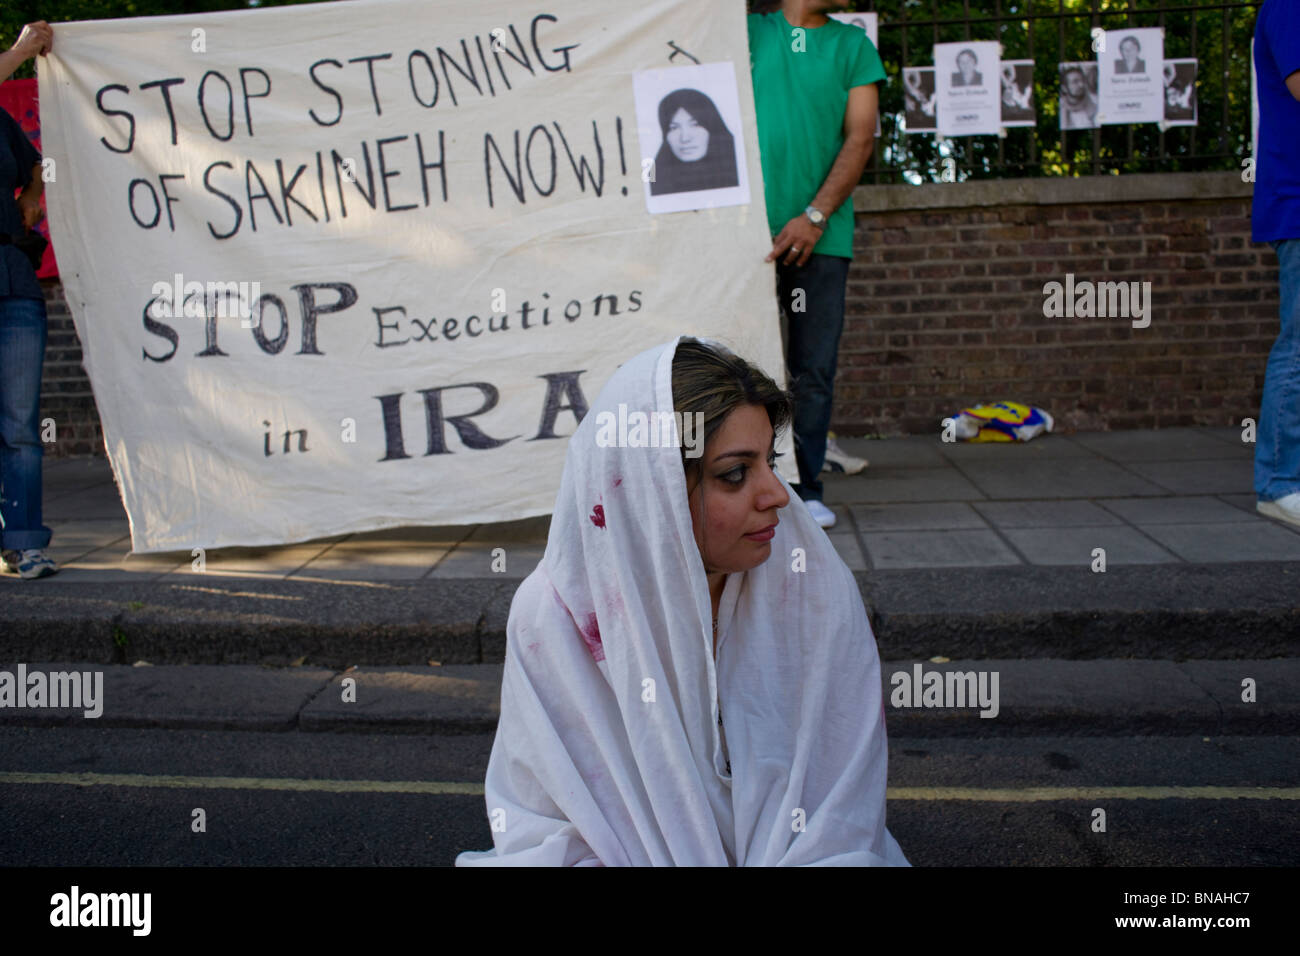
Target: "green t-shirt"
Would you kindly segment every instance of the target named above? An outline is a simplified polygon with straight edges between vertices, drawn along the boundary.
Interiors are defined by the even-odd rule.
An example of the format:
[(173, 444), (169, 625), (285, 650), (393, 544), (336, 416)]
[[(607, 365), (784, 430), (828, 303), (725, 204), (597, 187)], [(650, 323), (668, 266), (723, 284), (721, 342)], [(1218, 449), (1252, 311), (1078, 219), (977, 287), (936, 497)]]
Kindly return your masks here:
[[(761, 160), (769, 225), (773, 236), (810, 204), (825, 180), (844, 142), (843, 126), (850, 88), (884, 80), (886, 75), (878, 51), (862, 29), (832, 20), (817, 28), (803, 28), (801, 39), (780, 10), (773, 13), (748, 15), (748, 32)], [(851, 197), (828, 216), (826, 230), (814, 248), (815, 253), (852, 258), (854, 224)]]

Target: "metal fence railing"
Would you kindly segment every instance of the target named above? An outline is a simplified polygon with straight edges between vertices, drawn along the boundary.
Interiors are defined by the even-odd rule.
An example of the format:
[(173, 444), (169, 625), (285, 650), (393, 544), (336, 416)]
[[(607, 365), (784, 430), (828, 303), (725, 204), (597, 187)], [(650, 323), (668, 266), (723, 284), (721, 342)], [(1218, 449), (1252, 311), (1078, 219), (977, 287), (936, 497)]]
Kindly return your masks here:
[[(1260, 0), (979, 0), (856, 0), (849, 8), (878, 13), (879, 49), (889, 79), (881, 86), (882, 133), (862, 181), (894, 183), (967, 179), (1240, 169), (1249, 152), (1251, 135), (1250, 44)], [(1198, 62), (1196, 93), (1199, 125), (1161, 128), (1156, 124), (1119, 125), (1079, 130), (1059, 129), (1060, 62), (1094, 60), (1092, 29), (1114, 30), (1127, 27), (1164, 27), (1165, 58), (1195, 58)], [(933, 66), (932, 43), (988, 39), (1003, 44), (1003, 59), (1033, 59), (1036, 125), (1006, 129), (1006, 135), (938, 139), (932, 135), (905, 132), (902, 67)], [(751, 7), (757, 11), (774, 9), (774, 5), (756, 0)]]

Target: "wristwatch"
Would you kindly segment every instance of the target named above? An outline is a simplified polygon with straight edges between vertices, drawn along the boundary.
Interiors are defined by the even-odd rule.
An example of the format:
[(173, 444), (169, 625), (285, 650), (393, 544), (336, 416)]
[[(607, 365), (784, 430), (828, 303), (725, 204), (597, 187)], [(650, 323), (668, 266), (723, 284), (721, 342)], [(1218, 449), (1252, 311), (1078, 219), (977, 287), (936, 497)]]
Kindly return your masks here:
[(810, 204), (804, 211), (804, 213), (814, 225), (824, 230), (826, 226), (826, 216), (819, 210)]

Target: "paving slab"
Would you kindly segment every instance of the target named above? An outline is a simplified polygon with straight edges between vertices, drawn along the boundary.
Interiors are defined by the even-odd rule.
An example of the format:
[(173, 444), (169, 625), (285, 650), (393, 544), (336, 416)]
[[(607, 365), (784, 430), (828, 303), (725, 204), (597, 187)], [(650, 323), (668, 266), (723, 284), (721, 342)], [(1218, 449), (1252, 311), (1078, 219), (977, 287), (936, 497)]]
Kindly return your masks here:
[(847, 510), (851, 513), (859, 531), (868, 532), (912, 530), (964, 530), (987, 529), (988, 525), (967, 502), (934, 502), (925, 503), (860, 504), (848, 506)]
[[(79, 582), (122, 582), (155, 580), (175, 570), (189, 571), (192, 565), (191, 552), (156, 552), (137, 554), (131, 552), (129, 537), (124, 537), (107, 546), (89, 552), (71, 561), (63, 562), (57, 579), (60, 584)], [(59, 552), (57, 546), (50, 550), (57, 561)], [(57, 533), (51, 543), (56, 545), (59, 539)]]
[(1237, 446), (1246, 446), (1252, 449), (1253, 454), (1254, 443), (1243, 442), (1244, 427), (1236, 425), (1229, 426), (1200, 426), (1197, 430), (1209, 437)]
[[(226, 576), (284, 578), (290, 576), (326, 552), (332, 546), (345, 536), (338, 535), (297, 544), (275, 547), (232, 547), (206, 550), (203, 555), (204, 575), (215, 577)], [(187, 568), (171, 572), (174, 574), (189, 574)]]
[(1005, 462), (972, 462), (963, 464), (962, 470), (989, 499), (1085, 499), (1106, 496), (1165, 495), (1169, 491), (1115, 463), (1091, 458), (1018, 462), (1016, 468), (1009, 468)]
[(1090, 568), (1096, 557), (1093, 553), (1098, 548), (1105, 550), (1106, 567), (1139, 564), (1150, 564), (1178, 561), (1177, 557), (1135, 529), (1123, 526), (1103, 526), (1097, 527), (1033, 528), (1015, 528), (1003, 530), (1003, 534), (1032, 563), (1038, 565), (1073, 565)]
[(1257, 510), (1257, 497), (1252, 491), (1251, 493), (1221, 494), (1215, 497), (1229, 505), (1266, 520), (1271, 520), (1260, 514)]
[(942, 453), (952, 463), (981, 462), (1017, 465), (1023, 462), (1064, 459), (1097, 458), (1096, 454), (1070, 437), (1049, 434), (1024, 442), (940, 442)]
[[(466, 541), (444, 556), (430, 572), (430, 577), (437, 579), (472, 579), (490, 577), (520, 582), (533, 571), (544, 555), (545, 544), (526, 544), (510, 542)], [(505, 569), (499, 571), (495, 570), (503, 560)]]
[(1120, 519), (1095, 503), (1083, 500), (1068, 500), (1040, 501), (1029, 500), (1025, 501), (1000, 501), (974, 502), (970, 506), (997, 528), (1046, 528), (1097, 527), (1123, 524)]
[(1244, 493), (1253, 489), (1253, 458), (1245, 457), (1233, 460), (1157, 461), (1133, 462), (1128, 465), (1133, 471), (1168, 492), (1184, 495), (1204, 495)]
[(1184, 560), (1197, 563), (1219, 563), (1287, 560), (1300, 561), (1300, 533), (1284, 525), (1262, 521), (1247, 523), (1147, 525), (1144, 532)]
[(315, 578), (347, 580), (412, 580), (424, 577), (467, 536), (467, 529), (462, 527), (407, 527), (350, 535), (314, 557), (290, 576), (299, 579)]
[(43, 498), (43, 517), (48, 525), (49, 521), (62, 522), (101, 519), (126, 520), (126, 514), (124, 506), (115, 485), (110, 482), (75, 489)]
[(1196, 523), (1206, 524), (1215, 523), (1250, 522), (1256, 520), (1250, 514), (1215, 497), (1207, 496), (1180, 496), (1165, 498), (1129, 498), (1107, 499), (1098, 503), (1106, 510), (1140, 527), (1145, 525)]
[[(949, 462), (942, 453), (942, 443), (937, 436), (910, 436), (910, 437), (875, 440), (837, 437), (836, 441), (846, 453), (869, 460), (869, 469), (900, 468), (948, 468)], [(858, 476), (850, 476), (823, 472), (821, 476), (824, 483)]]
[(949, 468), (909, 468), (883, 467), (879, 469), (869, 468), (860, 476), (832, 482), (824, 481), (824, 500), (827, 505), (850, 503), (945, 501), (983, 499), (985, 495), (957, 471)]
[(1096, 454), (1120, 462), (1144, 462), (1151, 461), (1168, 462), (1186, 460), (1232, 459), (1253, 456), (1253, 446), (1243, 444), (1239, 440), (1236, 447), (1195, 428), (1172, 428), (1170, 429), (1082, 433), (1071, 436), (1073, 441)]
[(994, 531), (986, 530), (958, 530), (954, 531), (913, 531), (871, 532), (863, 535), (863, 541), (873, 568), (882, 569), (953, 567), (989, 567), (1021, 564), (1021, 560)]

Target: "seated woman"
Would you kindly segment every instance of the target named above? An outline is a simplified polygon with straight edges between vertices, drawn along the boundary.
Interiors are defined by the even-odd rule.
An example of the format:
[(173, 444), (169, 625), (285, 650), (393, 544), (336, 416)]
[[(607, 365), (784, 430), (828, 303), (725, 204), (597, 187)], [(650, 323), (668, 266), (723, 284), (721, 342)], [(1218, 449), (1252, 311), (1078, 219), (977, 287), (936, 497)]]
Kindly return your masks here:
[[(718, 344), (681, 337), (631, 358), (614, 373), (571, 438), (544, 557), (516, 591), (509, 616), (499, 724), (486, 775), (485, 796), (495, 849), (459, 854), (457, 865), (908, 865), (885, 823), (887, 748), (878, 652), (855, 579), (805, 507), (789, 507), (791, 488), (773, 469), (776, 432), (791, 419), (790, 398), (767, 375)], [(660, 421), (674, 413), (702, 413), (704, 441), (652, 442), (629, 426), (623, 446), (611, 447), (601, 414)]]

